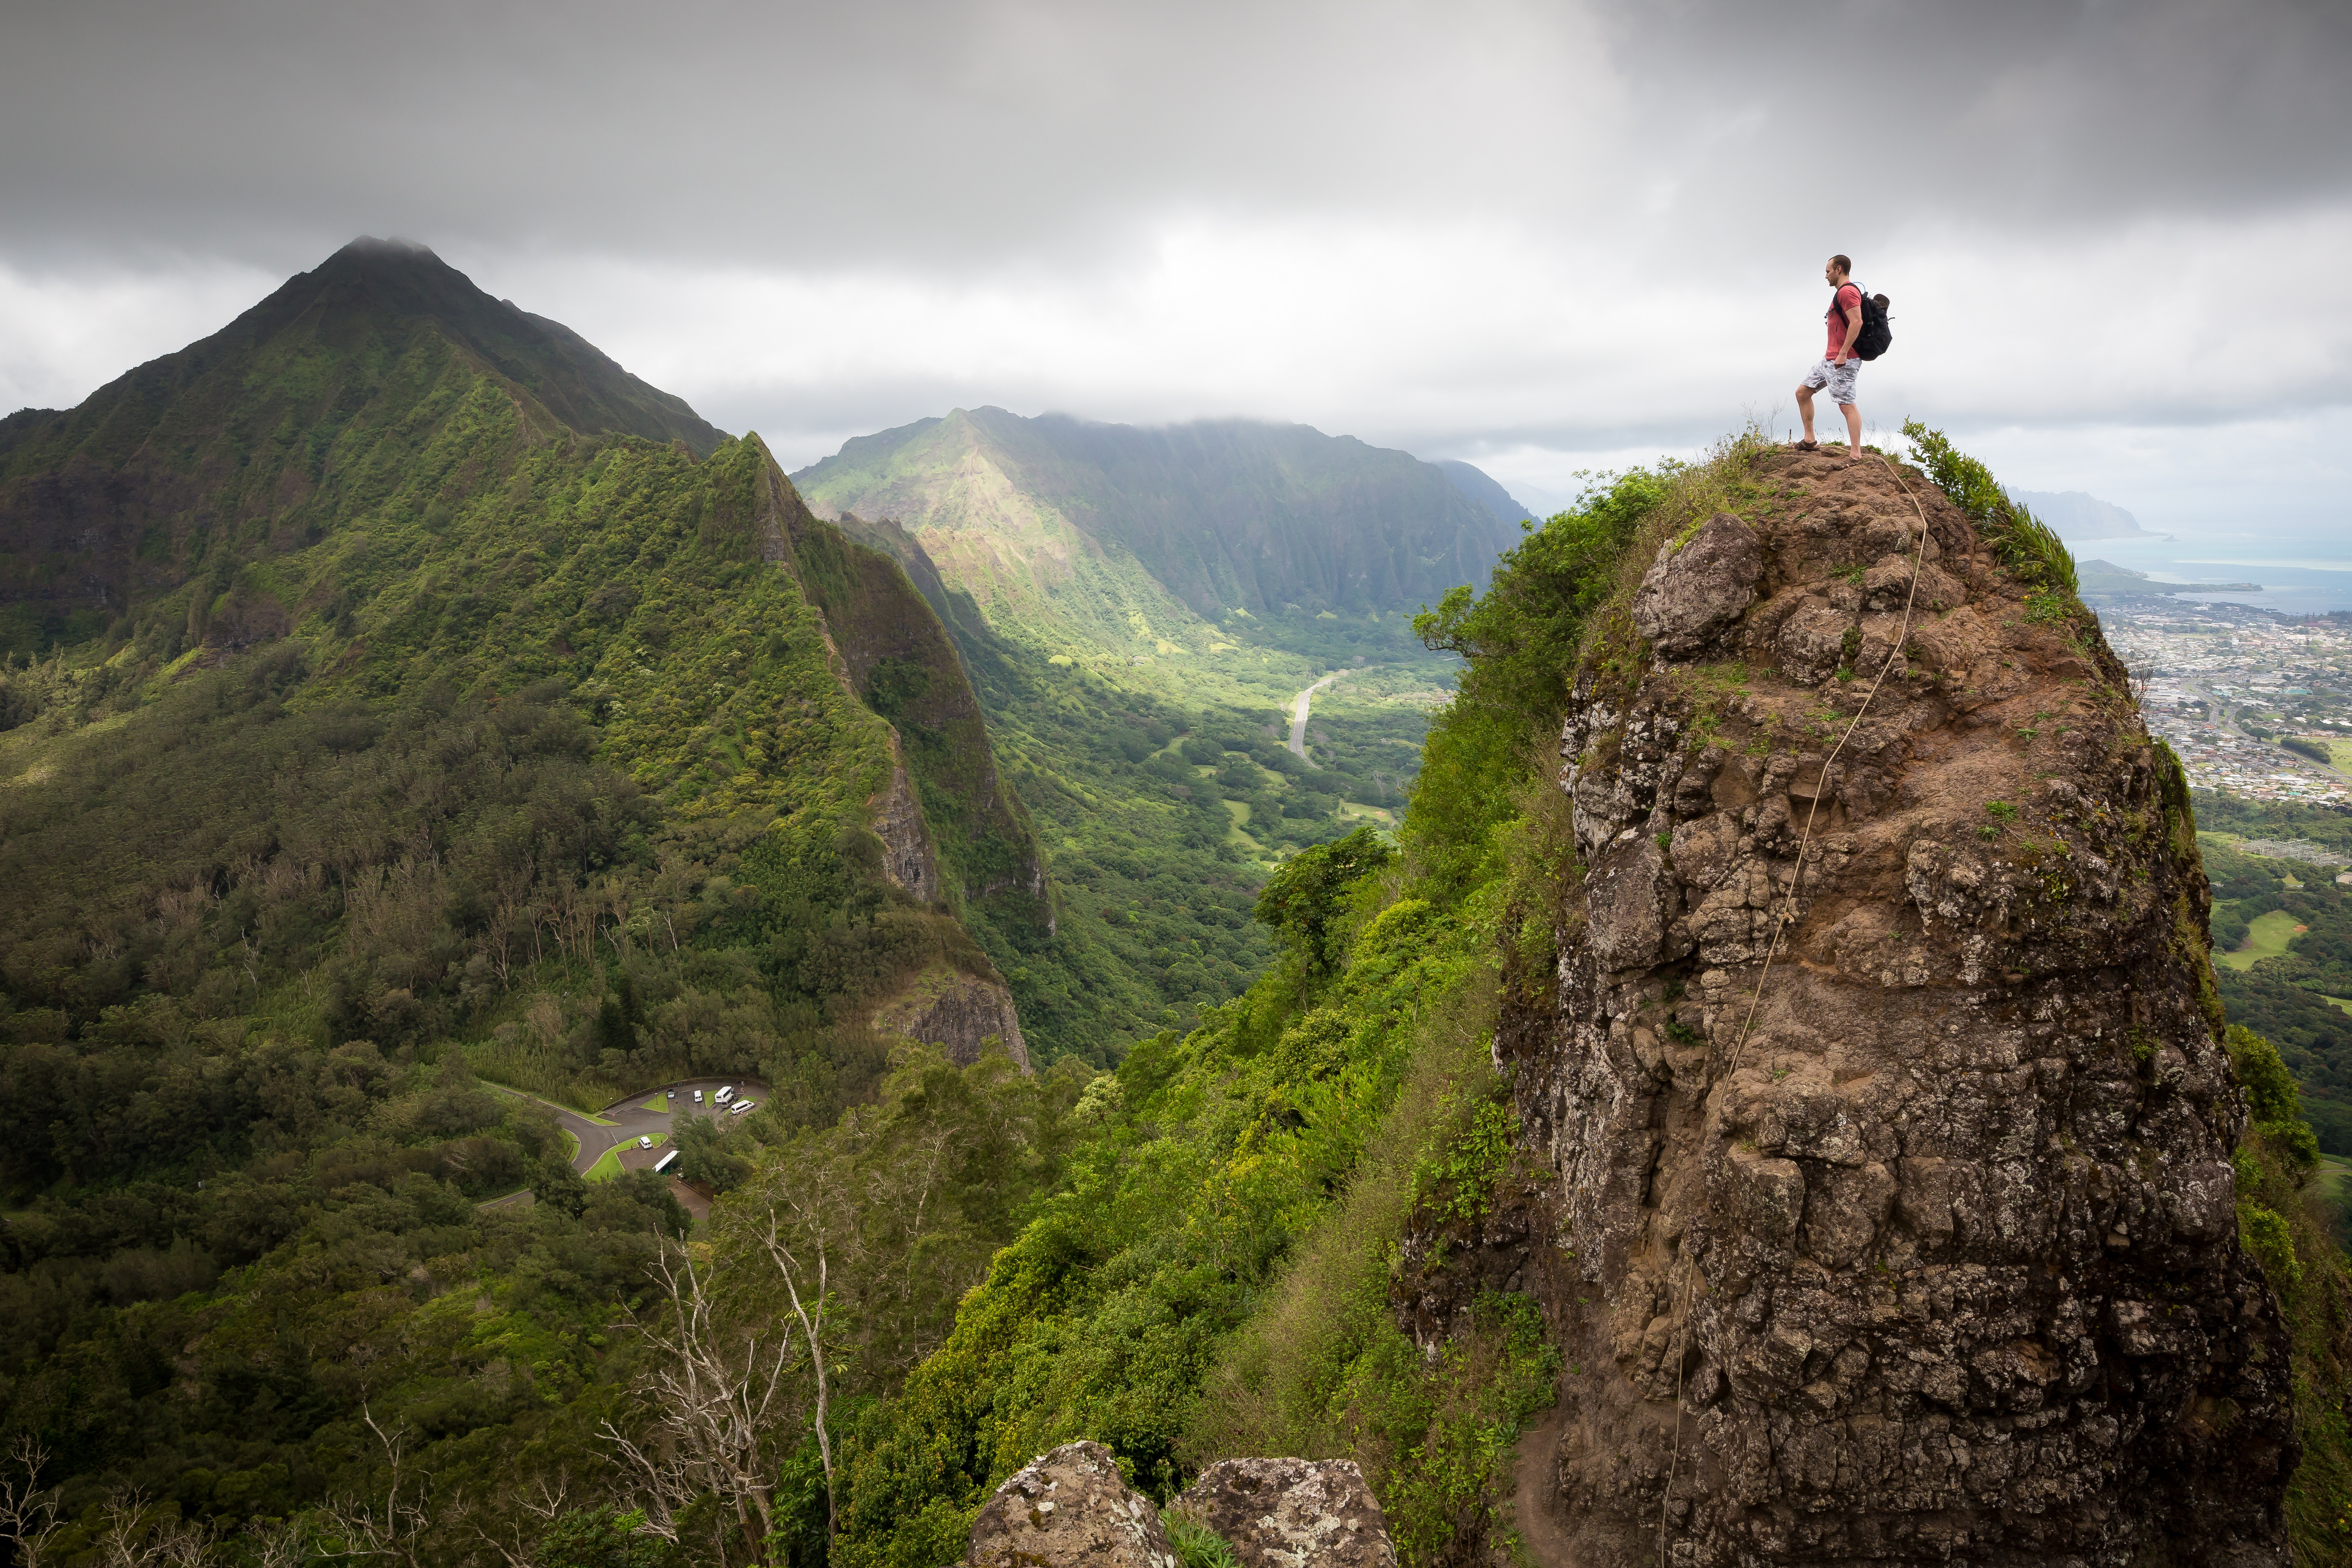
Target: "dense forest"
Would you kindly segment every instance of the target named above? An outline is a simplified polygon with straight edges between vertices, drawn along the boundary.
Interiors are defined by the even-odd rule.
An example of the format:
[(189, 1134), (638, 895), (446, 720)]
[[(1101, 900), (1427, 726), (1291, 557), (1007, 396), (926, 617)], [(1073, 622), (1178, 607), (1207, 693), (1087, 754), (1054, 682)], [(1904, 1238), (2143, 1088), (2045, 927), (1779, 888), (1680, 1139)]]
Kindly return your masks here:
[(2314, 852), (2352, 866), (2352, 817), (2313, 807), (2255, 802), (2200, 791), (2197, 803), (2213, 902), (2211, 928), (2220, 986), (2232, 1016), (2274, 1042), (2302, 1087), (2304, 1112), (2329, 1154), (2352, 1158), (2352, 888), (2336, 884), (2335, 867), (2248, 853), (2242, 844), (2305, 843)]
[[(1358, 1459), (1412, 1568), (1494, 1560), (1513, 1441), (1562, 1371), (1530, 1298), (1446, 1269), (1530, 1198), (1491, 1037), (1499, 995), (1549, 982), (1569, 839), (1547, 752), (1592, 620), (1630, 591), (1626, 563), (1739, 495), (1755, 441), (1609, 479), (1412, 622), (1281, 611), (1235, 633), (1307, 666), (1379, 667), (1403, 639), (1460, 663), (1450, 701), (1360, 706), (1295, 756), (1262, 706), (1200, 700), (1001, 634), (903, 535), (809, 513), (758, 442), (626, 427), (677, 410), (384, 307), (365, 268), (331, 268), (322, 299), (125, 380), (100, 415), (11, 421), (0, 454), (10, 505), (142, 418), (133, 451), (208, 500), (125, 523), (121, 598), (102, 613), (44, 599), (0, 684), (0, 1537), (16, 1562), (938, 1567), (994, 1483), (1044, 1447), (1092, 1436), (1161, 1500), (1220, 1454), (1287, 1452)], [(2341, 1258), (2311, 1215), (2312, 1142), (2279, 1053), (2241, 1028), (2231, 1045), (2257, 1112), (2239, 1175), (2311, 1370), (2345, 1301)], [(679, 1131), (701, 1221), (651, 1172), (586, 1180), (552, 1107), (595, 1108), (697, 1073), (760, 1076), (758, 1113)], [(992, 1047), (965, 1061), (876, 1026), (876, 1002), (938, 971), (1010, 986), (1036, 1070)], [(2305, 1514), (2344, 1492), (2342, 1412), (2313, 1403)], [(939, 879), (928, 898), (894, 872), (912, 844), (877, 808), (906, 770)], [(1465, 1296), (1451, 1333), (1421, 1333), (1397, 1305), (1433, 1289)], [(2216, 858), (2227, 906), (2301, 894)]]

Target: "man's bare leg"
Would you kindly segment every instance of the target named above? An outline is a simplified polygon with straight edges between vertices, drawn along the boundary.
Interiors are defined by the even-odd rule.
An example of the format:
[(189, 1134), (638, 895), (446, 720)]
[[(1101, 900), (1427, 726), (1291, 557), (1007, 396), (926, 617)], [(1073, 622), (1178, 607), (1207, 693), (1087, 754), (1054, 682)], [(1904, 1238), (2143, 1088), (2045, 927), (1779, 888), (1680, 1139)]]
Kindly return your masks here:
[(1862, 455), (1862, 434), (1863, 423), (1858, 405), (1853, 404), (1841, 404), (1840, 408), (1844, 416), (1849, 434), (1850, 458), (1858, 460)]
[(1805, 443), (1811, 443), (1815, 440), (1812, 388), (1801, 384), (1796, 390), (1795, 395), (1801, 419), (1803, 431), (1802, 439)]

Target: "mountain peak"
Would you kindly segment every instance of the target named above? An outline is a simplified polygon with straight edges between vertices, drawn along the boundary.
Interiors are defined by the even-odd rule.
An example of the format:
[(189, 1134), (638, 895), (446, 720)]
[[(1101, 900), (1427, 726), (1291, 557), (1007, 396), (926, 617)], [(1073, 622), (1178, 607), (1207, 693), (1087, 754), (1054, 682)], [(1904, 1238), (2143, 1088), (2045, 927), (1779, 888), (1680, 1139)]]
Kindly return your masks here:
[(423, 259), (439, 262), (438, 255), (425, 244), (396, 237), (383, 237), (363, 235), (352, 239), (331, 257), (327, 265), (345, 257), (364, 258), (383, 257)]

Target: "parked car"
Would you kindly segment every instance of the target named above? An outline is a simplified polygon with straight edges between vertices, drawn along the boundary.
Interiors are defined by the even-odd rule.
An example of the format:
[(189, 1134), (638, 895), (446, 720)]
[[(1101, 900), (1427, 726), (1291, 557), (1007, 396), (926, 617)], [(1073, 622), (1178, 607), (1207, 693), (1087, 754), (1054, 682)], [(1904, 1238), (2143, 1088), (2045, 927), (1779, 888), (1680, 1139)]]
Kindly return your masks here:
[(734, 1093), (731, 1086), (721, 1086), (715, 1093), (713, 1097), (713, 1104), (723, 1105), (729, 1102)]
[(746, 1100), (738, 1101), (730, 1108), (730, 1114), (739, 1116), (746, 1113), (755, 1109), (757, 1102)]
[(698, 1089), (692, 1091), (692, 1101), (696, 1104), (702, 1104), (704, 1098), (704, 1092)]
[(638, 1142), (638, 1145), (641, 1150), (650, 1150), (653, 1146), (653, 1140), (649, 1136), (641, 1136)]

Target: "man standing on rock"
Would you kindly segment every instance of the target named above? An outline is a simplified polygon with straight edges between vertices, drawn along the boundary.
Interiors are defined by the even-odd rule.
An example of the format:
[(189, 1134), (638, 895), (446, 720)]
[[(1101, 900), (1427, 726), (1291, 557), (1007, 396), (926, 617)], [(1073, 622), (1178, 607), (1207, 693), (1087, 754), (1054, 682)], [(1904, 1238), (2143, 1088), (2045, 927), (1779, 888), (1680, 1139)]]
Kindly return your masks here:
[(1847, 257), (1836, 254), (1826, 262), (1825, 278), (1835, 292), (1825, 316), (1827, 337), (1824, 358), (1808, 372), (1795, 394), (1802, 421), (1804, 437), (1796, 446), (1800, 451), (1819, 451), (1814, 430), (1813, 390), (1826, 386), (1843, 415), (1849, 434), (1850, 458), (1858, 460), (1862, 455), (1862, 419), (1854, 395), (1860, 360), (1852, 351), (1863, 327), (1862, 298), (1858, 287), (1850, 281), (1851, 262)]

